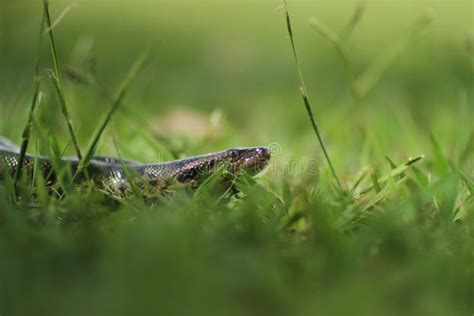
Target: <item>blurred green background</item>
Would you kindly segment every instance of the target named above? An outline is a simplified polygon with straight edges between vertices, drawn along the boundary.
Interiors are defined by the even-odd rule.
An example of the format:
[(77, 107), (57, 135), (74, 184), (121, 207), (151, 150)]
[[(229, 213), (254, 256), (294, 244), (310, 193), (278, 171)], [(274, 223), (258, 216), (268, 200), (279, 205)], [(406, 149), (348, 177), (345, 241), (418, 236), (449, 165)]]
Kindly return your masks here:
[[(112, 97), (133, 61), (147, 47), (152, 46), (152, 59), (132, 85), (128, 95), (129, 107), (138, 113), (160, 132), (160, 119), (178, 108), (208, 116), (215, 110), (221, 110), (231, 131), (223, 142), (209, 143), (201, 151), (216, 149), (226, 145), (255, 145), (279, 142), (288, 154), (314, 155), (318, 147), (310, 146), (313, 136), (299, 97), (298, 84), (280, 1), (76, 1), (55, 30), (61, 63), (79, 68), (92, 50), (97, 62), (97, 83)], [(368, 124), (378, 151), (398, 159), (425, 152), (427, 148), (422, 137), (413, 137), (411, 127), (426, 137), (432, 131), (445, 145), (454, 144), (460, 104), (472, 100), (472, 52), (468, 48), (468, 42), (472, 40), (472, 1), (370, 1), (366, 3), (363, 17), (351, 36), (348, 45), (355, 73), (361, 74), (383, 53), (412, 34), (416, 21), (429, 14), (434, 19), (423, 37), (409, 44), (389, 65), (374, 88), (357, 106), (353, 106), (343, 65), (334, 47), (309, 26), (308, 19), (316, 16), (335, 32), (340, 32), (347, 24), (357, 5), (350, 1), (292, 1), (290, 4), (297, 46), (315, 113), (339, 168), (360, 167), (361, 151), (367, 136), (360, 123)], [(32, 77), (41, 11), (40, 5), (34, 1), (2, 1), (1, 14), (1, 117), (25, 117), (31, 95), (23, 92), (32, 90)], [(81, 140), (89, 139), (102, 114), (106, 113), (111, 103), (98, 97), (97, 84), (89, 87), (70, 83), (66, 87), (66, 96)], [(54, 131), (66, 135), (53, 93), (49, 90), (42, 108), (45, 112), (56, 113)], [(22, 126), (14, 120), (7, 119), (0, 122), (0, 133), (18, 140)], [(67, 1), (52, 1), (51, 8), (53, 19), (72, 3)], [(120, 113), (116, 118), (118, 130), (128, 124)], [(49, 63), (47, 45), (42, 59)], [(131, 138), (117, 137), (121, 142)], [(353, 124), (355, 116), (361, 121)]]
[[(474, 1), (288, 1), (295, 40), (315, 115), (338, 173), (345, 183), (353, 184), (360, 170), (368, 165), (382, 173), (389, 170), (385, 156), (400, 164), (409, 156), (426, 155), (421, 167), (433, 185), (424, 190), (408, 186), (384, 208), (384, 215), (361, 231), (344, 237), (332, 229), (333, 209), (340, 209), (329, 188), (331, 179), (299, 95), (299, 85), (280, 1), (192, 0), (157, 1), (53, 0), (49, 3), (53, 20), (71, 6), (54, 30), (60, 60), (65, 71), (65, 93), (80, 143), (85, 148), (137, 56), (149, 47), (152, 57), (130, 86), (122, 108), (115, 114), (98, 151), (115, 156), (114, 138), (125, 157), (147, 162), (210, 152), (232, 147), (277, 144), (279, 149), (262, 181), (270, 190), (255, 189), (235, 212), (210, 201), (200, 204), (183, 197), (152, 209), (126, 204), (111, 208), (91, 198), (50, 203), (59, 219), (47, 213), (44, 227), (39, 228), (29, 222), (37, 213), (9, 207), (7, 194), (1, 189), (0, 314), (96, 315), (147, 314), (279, 315), (350, 314), (376, 315), (423, 314), (473, 314), (473, 261), (472, 215), (467, 229), (456, 228), (448, 211), (431, 214), (433, 203), (443, 211), (442, 197), (458, 190), (456, 177), (446, 170), (460, 170), (472, 179), (474, 173), (473, 140)], [(42, 7), (40, 0), (0, 0), (0, 133), (19, 143), (29, 110)], [(314, 16), (336, 34), (342, 34), (359, 4), (364, 4), (361, 18), (346, 44), (356, 78), (385, 56), (384, 70), (366, 96), (353, 99), (344, 66), (336, 48), (309, 25), (308, 20)], [(37, 120), (44, 133), (54, 133), (63, 144), (68, 140), (67, 130), (46, 74), (42, 81), (43, 100), (37, 112)], [(307, 238), (279, 231), (272, 190), (289, 204), (288, 209), (308, 212), (314, 224)], [(291, 159), (300, 163), (313, 156), (321, 160), (320, 178), (305, 177), (303, 169), (284, 172), (278, 166)], [(46, 39), (41, 50), (41, 69), (52, 68)]]

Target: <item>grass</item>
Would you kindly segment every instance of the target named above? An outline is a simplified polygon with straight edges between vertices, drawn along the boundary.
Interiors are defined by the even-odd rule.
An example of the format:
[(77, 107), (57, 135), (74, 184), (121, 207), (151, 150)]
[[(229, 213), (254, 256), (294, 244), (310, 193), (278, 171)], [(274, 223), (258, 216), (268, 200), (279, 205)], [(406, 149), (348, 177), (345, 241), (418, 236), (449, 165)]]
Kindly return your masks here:
[(130, 71), (126, 79), (122, 84), (119, 90), (118, 94), (104, 120), (98, 129), (88, 148), (87, 152), (85, 156), (80, 162), (79, 168), (77, 172), (78, 173), (82, 172), (87, 166), (97, 150), (99, 143), (101, 137), (107, 126), (110, 122), (114, 114), (117, 110), (121, 104), (125, 96), (128, 87), (130, 83), (137, 74), (137, 72), (141, 69), (148, 58), (148, 51), (139, 56), (132, 66)]
[(39, 57), (41, 48), (45, 17), (44, 14), (41, 20), (39, 39), (38, 42), (38, 52), (35, 64), (34, 73), (34, 91), (27, 123), (23, 130), (22, 137), (21, 149), (18, 163), (20, 167), (16, 169), (15, 178), (15, 187), (17, 186), (21, 176), (22, 172), (22, 168), (29, 143), (35, 109), (40, 102), (41, 98), (40, 91), (41, 78), (39, 73), (40, 59)]
[(49, 10), (49, 0), (43, 0), (43, 5), (44, 15), (46, 20), (47, 32), (49, 36), (50, 48), (52, 60), (53, 61), (54, 71), (49, 71), (48, 73), (51, 79), (55, 92), (56, 92), (60, 108), (66, 122), (71, 139), (78, 159), (82, 160), (82, 155), (74, 130), (67, 105), (64, 90), (62, 76), (62, 69), (59, 60), (55, 42), (54, 37), (52, 24), (50, 15)]
[(340, 191), (342, 192), (343, 188), (334, 168), (321, 136), (320, 132), (313, 113), (311, 105), (308, 98), (308, 95), (300, 63), (298, 57), (297, 53), (294, 39), (292, 29), (290, 17), (287, 7), (286, 1), (284, 1), (284, 6), (286, 22), (291, 45), (294, 57), (298, 75), (301, 86), (300, 85), (300, 90), (302, 98), (312, 126), (319, 143), (332, 173)]
[[(61, 53), (63, 63), (40, 64), (47, 70), (50, 66), (59, 83), (52, 87), (31, 81), (31, 73), (44, 74), (26, 61), (36, 59), (18, 38), (22, 27), (33, 33), (40, 21), (18, 25), (29, 14), (40, 19), (41, 8), (6, 6), (6, 27), (2, 36), (9, 47), (1, 46), (0, 133), (15, 140), (29, 139), (28, 151), (57, 157), (76, 153), (65, 117), (54, 108), (54, 95), (66, 91), (68, 116), (76, 123), (71, 127), (78, 144), (90, 144), (82, 159), (98, 153), (147, 162), (203, 153), (228, 147), (277, 143), (269, 170), (255, 179), (245, 176), (236, 180), (238, 195), (229, 194), (215, 176), (193, 192), (179, 187), (146, 203), (139, 195), (117, 201), (87, 182), (79, 186), (71, 185), (73, 175), (61, 171), (57, 194), (48, 194), (41, 174), (35, 178), (35, 189), (19, 176), (16, 193), (12, 180), (0, 184), (0, 314), (84, 315), (187, 314), (238, 315), (315, 315), (353, 314), (366, 315), (472, 314), (474, 289), (473, 182), (474, 140), (471, 53), (465, 49), (464, 10), (460, 4), (433, 4), (437, 14), (429, 29), (421, 22), (408, 31), (402, 26), (418, 21), (419, 11), (406, 9), (407, 4), (379, 4), (368, 1), (343, 8), (336, 5), (291, 2), (292, 33), (298, 40), (298, 55), (312, 99), (334, 170), (347, 193), (342, 196), (322, 151), (312, 146), (314, 134), (295, 88), (302, 84), (295, 72), (281, 11), (273, 12), (274, 4), (214, 3), (197, 10), (193, 5), (172, 2), (132, 9), (128, 4), (97, 4), (97, 21), (79, 5), (48, 32), (57, 40), (54, 50), (38, 52), (41, 62)], [(355, 104), (347, 76), (347, 64), (334, 53), (332, 43), (314, 35), (314, 24), (307, 24), (308, 16), (327, 21), (348, 54), (355, 82), (371, 77)], [(95, 81), (70, 81), (57, 70), (71, 65), (86, 79), (90, 60), (97, 60), (98, 74)], [(132, 60), (156, 36), (163, 40), (152, 45), (151, 60), (142, 68), (145, 57)], [(114, 100), (103, 96), (124, 77), (128, 78)], [(382, 19), (388, 31), (381, 30), (385, 42), (375, 34)], [(174, 134), (175, 128), (193, 127), (191, 134)], [(51, 2), (51, 13), (61, 12), (62, 2)], [(182, 105), (178, 123), (172, 119), (178, 103)], [(224, 115), (217, 121), (211, 112), (217, 106)], [(127, 17), (123, 30), (114, 16)], [(97, 40), (94, 47), (86, 37), (89, 31)], [(41, 107), (30, 98), (41, 93)], [(272, 24), (272, 33), (260, 28)], [(254, 34), (255, 42), (241, 34)], [(37, 44), (35, 34), (26, 41)], [(121, 34), (126, 42), (109, 34)], [(135, 64), (126, 76), (127, 64)], [(456, 13), (451, 21), (448, 12)]]

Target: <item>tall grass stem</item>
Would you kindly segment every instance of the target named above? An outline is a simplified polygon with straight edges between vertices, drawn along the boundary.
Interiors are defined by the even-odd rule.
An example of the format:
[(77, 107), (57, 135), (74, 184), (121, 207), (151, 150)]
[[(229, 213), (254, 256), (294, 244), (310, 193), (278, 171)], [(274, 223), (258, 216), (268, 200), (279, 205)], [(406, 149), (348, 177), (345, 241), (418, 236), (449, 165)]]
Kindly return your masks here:
[(55, 43), (53, 29), (51, 21), (51, 17), (49, 11), (49, 0), (43, 0), (44, 13), (46, 20), (47, 28), (49, 36), (50, 47), (54, 69), (54, 75), (50, 76), (52, 80), (55, 92), (56, 92), (61, 110), (66, 122), (71, 139), (78, 159), (82, 159), (81, 151), (72, 124), (66, 102), (63, 85), (61, 65), (60, 64)]
[(14, 179), (15, 187), (15, 193), (17, 193), (19, 179), (20, 179), (27, 150), (31, 133), (33, 117), (36, 106), (40, 103), (41, 96), (40, 91), (41, 77), (39, 72), (40, 60), (40, 54), (42, 43), (43, 33), (45, 22), (45, 15), (43, 11), (41, 20), (40, 29), (37, 48), (37, 54), (35, 63), (34, 74), (34, 86), (33, 97), (31, 103), (27, 122), (23, 130), (22, 135), (22, 140), (20, 152), (18, 162), (18, 166), (16, 170)]
[(143, 66), (147, 60), (149, 56), (149, 50), (146, 50), (136, 59), (131, 68), (126, 78), (122, 84), (119, 89), (116, 97), (110, 109), (105, 118), (101, 124), (88, 148), (85, 156), (81, 160), (80, 165), (76, 174), (80, 172), (85, 169), (94, 155), (97, 149), (98, 144), (103, 133), (106, 128), (110, 122), (110, 120), (121, 104), (124, 98), (130, 83), (136, 76), (139, 71)]
[(307, 91), (301, 66), (298, 57), (292, 30), (291, 22), (289, 14), (286, 0), (283, 0), (284, 7), (287, 27), (291, 44), (293, 54), (299, 79), (301, 85), (300, 90), (306, 110), (319, 143), (322, 149), (329, 166), (332, 174), (341, 192), (343, 191), (342, 185), (338, 177), (325, 146), (323, 141), (317, 124), (313, 113), (311, 105), (309, 101)]

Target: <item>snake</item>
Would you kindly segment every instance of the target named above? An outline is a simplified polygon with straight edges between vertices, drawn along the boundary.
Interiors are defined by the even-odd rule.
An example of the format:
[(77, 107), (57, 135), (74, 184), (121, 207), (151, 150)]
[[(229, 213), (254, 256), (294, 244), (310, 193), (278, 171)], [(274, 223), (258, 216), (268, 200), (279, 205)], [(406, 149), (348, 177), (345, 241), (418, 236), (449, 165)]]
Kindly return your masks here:
[[(271, 157), (270, 149), (263, 147), (239, 147), (211, 153), (171, 161), (151, 163), (145, 163), (108, 156), (94, 156), (90, 161), (87, 167), (87, 176), (101, 189), (116, 195), (123, 195), (132, 190), (134, 182), (141, 188), (146, 188), (161, 192), (173, 185), (188, 185), (195, 188), (218, 170), (225, 169), (230, 175), (238, 175), (244, 173), (254, 176), (260, 173), (267, 165)], [(28, 179), (32, 179), (35, 167), (40, 170), (48, 185), (54, 185), (57, 181), (60, 167), (64, 166), (74, 175), (80, 167), (80, 160), (75, 157), (66, 157), (55, 160), (47, 156), (37, 155), (26, 153), (23, 160), (22, 175), (26, 174)], [(8, 176), (14, 177), (20, 162), (20, 148), (7, 138), (0, 136), (0, 181)], [(85, 178), (81, 176), (78, 181)]]

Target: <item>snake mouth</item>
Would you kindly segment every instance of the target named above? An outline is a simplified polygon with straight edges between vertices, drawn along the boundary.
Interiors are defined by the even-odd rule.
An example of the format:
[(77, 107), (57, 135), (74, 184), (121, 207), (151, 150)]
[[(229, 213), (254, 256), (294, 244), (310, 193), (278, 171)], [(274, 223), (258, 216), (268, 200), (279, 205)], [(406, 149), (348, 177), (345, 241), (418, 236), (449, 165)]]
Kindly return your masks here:
[(239, 148), (231, 150), (232, 161), (228, 170), (233, 173), (246, 172), (252, 175), (256, 175), (266, 167), (271, 158), (271, 154), (269, 149), (265, 147), (256, 147), (252, 148)]

